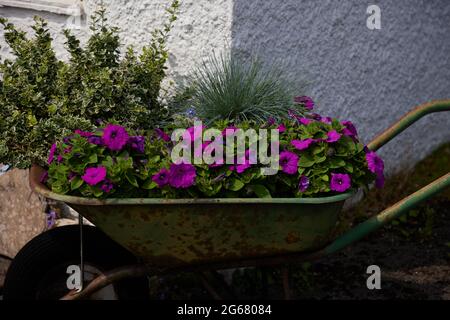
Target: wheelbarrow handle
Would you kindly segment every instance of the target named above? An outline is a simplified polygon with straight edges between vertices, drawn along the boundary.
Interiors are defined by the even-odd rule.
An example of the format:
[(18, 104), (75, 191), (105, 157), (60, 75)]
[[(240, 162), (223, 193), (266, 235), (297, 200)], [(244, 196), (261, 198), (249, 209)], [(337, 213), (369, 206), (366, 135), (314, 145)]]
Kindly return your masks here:
[(370, 142), (367, 146), (369, 150), (376, 151), (403, 131), (411, 125), (426, 115), (432, 113), (437, 112), (450, 111), (450, 100), (436, 100), (418, 106), (409, 112), (400, 119), (390, 127), (380, 134)]
[(377, 215), (365, 221), (348, 231), (322, 250), (322, 255), (333, 253), (343, 248), (360, 239), (407, 212), (423, 201), (435, 195), (446, 188), (450, 186), (450, 173), (448, 173), (429, 184), (381, 212)]

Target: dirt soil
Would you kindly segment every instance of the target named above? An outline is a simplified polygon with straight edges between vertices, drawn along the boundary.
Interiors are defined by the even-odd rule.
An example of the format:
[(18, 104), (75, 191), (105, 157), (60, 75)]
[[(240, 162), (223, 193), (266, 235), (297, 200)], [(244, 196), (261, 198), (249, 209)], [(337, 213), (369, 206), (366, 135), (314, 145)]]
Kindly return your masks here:
[[(311, 266), (311, 278), (309, 287), (303, 284), (304, 291), (297, 291), (297, 298), (340, 299), (441, 299), (450, 300), (450, 201), (441, 200), (437, 202), (429, 203), (422, 208), (434, 208), (434, 224), (431, 235), (424, 239), (416, 234), (405, 236), (396, 228), (386, 228), (336, 254), (333, 256)], [(367, 290), (366, 280), (370, 275), (365, 272), (369, 265), (378, 265), (381, 270), (381, 290)]]

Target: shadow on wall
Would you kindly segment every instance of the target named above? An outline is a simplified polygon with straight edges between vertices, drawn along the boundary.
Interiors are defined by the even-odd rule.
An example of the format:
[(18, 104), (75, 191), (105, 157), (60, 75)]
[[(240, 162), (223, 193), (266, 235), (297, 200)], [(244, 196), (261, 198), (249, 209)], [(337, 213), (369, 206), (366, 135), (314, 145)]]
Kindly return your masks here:
[[(231, 49), (233, 53), (246, 57), (256, 54), (268, 63), (274, 63), (285, 72), (289, 81), (306, 80), (311, 83), (309, 93), (317, 101), (320, 113), (352, 120), (357, 126), (361, 136), (366, 142), (388, 126), (395, 120), (415, 106), (429, 100), (450, 98), (450, 29), (450, 0), (424, 1), (418, 0), (376, 1), (381, 10), (381, 30), (368, 30), (366, 22), (369, 15), (365, 12), (371, 3), (358, 0), (276, 0), (272, 1), (258, 0), (234, 0)], [(411, 164), (420, 159), (440, 143), (450, 140), (450, 115), (432, 115), (397, 139), (394, 148), (390, 145), (384, 150), (384, 156), (396, 161), (394, 167), (398, 170), (399, 160), (407, 159)]]

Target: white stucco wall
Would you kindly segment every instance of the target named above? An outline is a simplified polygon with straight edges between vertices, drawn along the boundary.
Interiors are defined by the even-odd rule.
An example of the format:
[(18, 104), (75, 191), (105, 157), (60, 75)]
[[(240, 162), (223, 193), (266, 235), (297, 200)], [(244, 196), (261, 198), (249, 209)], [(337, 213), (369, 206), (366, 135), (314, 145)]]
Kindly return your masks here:
[[(450, 0), (384, 0), (372, 1), (350, 0), (235, 0), (233, 16), (232, 39), (232, 50), (245, 54), (256, 52), (267, 61), (275, 62), (285, 71), (291, 80), (304, 79), (312, 82), (309, 92), (319, 105), (318, 112), (354, 121), (366, 143), (414, 106), (432, 99), (450, 98)], [(422, 120), (381, 150), (389, 170), (411, 165), (441, 143), (450, 140), (450, 112), (430, 116)], [(381, 8), (381, 30), (369, 30), (366, 25), (367, 15), (366, 10), (369, 5), (375, 3)]]
[[(243, 55), (254, 52), (268, 62), (274, 62), (285, 71), (290, 80), (307, 80), (311, 82), (308, 92), (317, 102), (320, 113), (354, 121), (366, 142), (415, 105), (434, 99), (450, 98), (450, 0), (380, 0), (375, 2), (381, 7), (382, 29), (371, 31), (366, 26), (366, 9), (373, 1), (345, 0), (183, 0), (180, 15), (169, 41), (171, 52), (169, 64), (169, 76), (179, 82), (198, 61), (210, 54), (212, 50), (230, 50)], [(438, 114), (425, 119), (384, 148), (382, 154), (386, 158), (389, 171), (413, 164), (442, 142), (450, 141), (450, 114)], [(138, 47), (147, 42), (154, 26), (160, 25), (164, 7), (170, 0), (107, 0), (109, 20), (120, 27), (123, 41)], [(61, 28), (66, 22), (67, 16), (16, 8), (0, 7), (0, 15), (8, 17), (10, 21), (27, 30), (32, 23), (32, 15), (39, 14), (48, 20), (59, 56), (64, 58), (63, 37), (60, 33)], [(84, 4), (86, 15), (90, 15), (100, 0), (86, 0)], [(85, 26), (77, 32), (83, 39), (87, 38), (88, 30)], [(8, 56), (7, 51), (1, 38), (1, 56)]]

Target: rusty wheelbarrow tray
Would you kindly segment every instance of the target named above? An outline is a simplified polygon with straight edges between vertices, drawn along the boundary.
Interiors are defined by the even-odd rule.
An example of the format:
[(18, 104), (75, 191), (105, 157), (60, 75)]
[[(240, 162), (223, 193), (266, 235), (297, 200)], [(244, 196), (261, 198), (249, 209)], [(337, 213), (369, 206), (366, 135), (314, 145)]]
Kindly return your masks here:
[[(143, 260), (144, 264), (117, 269), (103, 275), (96, 279), (82, 291), (65, 297), (69, 299), (82, 298), (114, 281), (133, 276), (140, 276), (151, 271), (160, 273), (182, 270), (224, 269), (228, 267), (283, 264), (294, 261), (314, 260), (337, 251), (369, 234), (450, 185), (450, 172), (445, 175), (357, 226), (333, 241), (333, 231), (343, 204), (353, 193), (351, 192), (329, 197), (318, 198), (260, 199), (109, 199), (101, 200), (55, 194), (39, 182), (42, 168), (33, 167), (30, 173), (30, 184), (33, 190), (45, 197), (67, 203), (114, 240)], [(430, 113), (450, 110), (450, 99), (432, 102), (419, 106), (407, 114), (367, 145), (370, 150), (377, 150), (423, 116)]]

